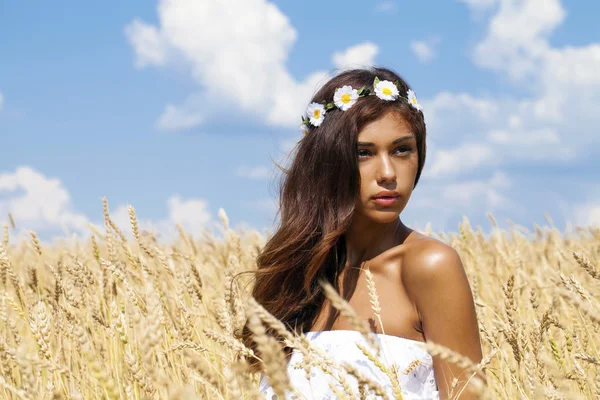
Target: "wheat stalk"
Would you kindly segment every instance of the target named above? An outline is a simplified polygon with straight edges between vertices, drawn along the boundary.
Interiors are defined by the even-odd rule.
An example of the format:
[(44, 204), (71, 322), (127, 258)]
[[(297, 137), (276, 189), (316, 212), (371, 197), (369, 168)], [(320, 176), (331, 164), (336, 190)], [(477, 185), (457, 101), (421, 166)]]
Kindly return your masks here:
[[(47, 243), (33, 231), (23, 238), (9, 237), (9, 224), (3, 223), (3, 238), (0, 242), (0, 371), (0, 397), (27, 399), (68, 397), (73, 399), (96, 398), (205, 398), (229, 400), (233, 398), (262, 398), (248, 362), (258, 359), (278, 392), (303, 398), (285, 372), (291, 367), (309, 375), (315, 368), (332, 380), (328, 391), (339, 398), (367, 398), (371, 392), (384, 398), (397, 397), (401, 373), (410, 374), (423, 362), (409, 359), (399, 372), (397, 363), (387, 363), (385, 346), (331, 285), (322, 288), (328, 299), (367, 341), (360, 343), (365, 361), (386, 374), (385, 382), (368, 379), (361, 366), (344, 363), (273, 316), (250, 296), (252, 285), (238, 284), (235, 274), (257, 268), (254, 260), (268, 239), (257, 232), (234, 232), (224, 210), (219, 214), (226, 235), (224, 241), (202, 231), (197, 241), (179, 225), (179, 235), (171, 241), (159, 239), (162, 232), (141, 231), (133, 207), (128, 207), (129, 220), (138, 248), (133, 248), (108, 214), (108, 202), (103, 198), (104, 232), (92, 225), (89, 240)], [(429, 234), (452, 245), (464, 256), (466, 271), (473, 291), (485, 358), (478, 363), (428, 340), (421, 345), (431, 355), (462, 367), (465, 373), (448, 382), (451, 397), (460, 398), (466, 390), (481, 398), (570, 398), (593, 399), (600, 397), (600, 298), (595, 286), (599, 279), (600, 229), (576, 227), (577, 235), (535, 225), (533, 235), (528, 235), (525, 228), (512, 224), (509, 230), (501, 231), (490, 213), (494, 232), (488, 238), (465, 217), (456, 231)], [(374, 272), (367, 269), (365, 275), (368, 297), (375, 321), (385, 336), (382, 311), (387, 305), (377, 293)], [(260, 343), (255, 354), (233, 335), (249, 320)], [(289, 368), (282, 350), (283, 345), (302, 354)], [(369, 341), (381, 346), (381, 357)]]
[(353, 328), (362, 334), (368, 342), (376, 351), (379, 355), (380, 348), (373, 334), (366, 323), (359, 317), (346, 300), (344, 300), (328, 282), (320, 281), (320, 285), (323, 287), (326, 297), (330, 300), (332, 305), (349, 321)]

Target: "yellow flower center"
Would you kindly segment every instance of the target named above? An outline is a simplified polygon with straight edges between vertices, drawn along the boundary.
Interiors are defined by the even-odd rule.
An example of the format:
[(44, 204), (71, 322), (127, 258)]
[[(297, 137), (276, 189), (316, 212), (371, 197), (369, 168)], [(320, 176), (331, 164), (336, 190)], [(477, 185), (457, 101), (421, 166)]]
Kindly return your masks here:
[(385, 95), (390, 95), (392, 94), (392, 90), (389, 88), (385, 87), (382, 89), (382, 93)]
[(341, 100), (344, 104), (348, 104), (351, 100), (351, 95), (347, 93), (346, 93), (341, 96)]
[(321, 116), (321, 111), (319, 109), (315, 109), (313, 112), (313, 114), (314, 118), (319, 119)]
[(411, 100), (413, 103), (413, 104), (417, 105), (417, 101), (416, 97), (412, 97)]

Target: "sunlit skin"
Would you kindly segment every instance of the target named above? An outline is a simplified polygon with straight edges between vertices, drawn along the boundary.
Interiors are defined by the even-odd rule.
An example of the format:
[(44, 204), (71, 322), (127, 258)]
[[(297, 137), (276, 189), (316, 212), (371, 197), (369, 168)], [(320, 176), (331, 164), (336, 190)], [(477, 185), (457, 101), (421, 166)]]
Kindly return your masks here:
[[(360, 194), (353, 223), (346, 233), (347, 253), (347, 265), (358, 261), (363, 269), (368, 268), (373, 272), (382, 308), (381, 316), (383, 327), (373, 321), (363, 273), (347, 279), (340, 292), (357, 312), (376, 332), (440, 344), (466, 356), (476, 363), (482, 359), (482, 353), (473, 297), (461, 259), (454, 249), (442, 242), (414, 231), (402, 223), (400, 216), (411, 196), (418, 167), (418, 155), (416, 139), (409, 126), (395, 113), (391, 112), (368, 124), (360, 132), (358, 138), (357, 157), (361, 180)], [(454, 395), (461, 391), (471, 374), (467, 375), (464, 370), (435, 356), (432, 361), (441, 399), (446, 399), (453, 377), (460, 379)], [(334, 316), (330, 306), (326, 305), (321, 311), (312, 330), (353, 329), (348, 321)], [(384, 189), (399, 192), (399, 201), (390, 206), (380, 206), (374, 203), (372, 197)], [(477, 398), (467, 390), (463, 390), (460, 399), (473, 399)], [(353, 274), (345, 269), (340, 276)]]

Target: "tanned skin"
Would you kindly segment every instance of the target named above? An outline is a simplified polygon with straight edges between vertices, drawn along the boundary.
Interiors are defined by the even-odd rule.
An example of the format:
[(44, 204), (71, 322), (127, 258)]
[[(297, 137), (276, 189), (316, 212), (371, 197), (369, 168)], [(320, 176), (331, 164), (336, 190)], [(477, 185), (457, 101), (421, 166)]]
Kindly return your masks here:
[[(356, 205), (356, 215), (351, 227), (346, 233), (347, 265), (360, 264), (360, 268), (344, 268), (340, 273), (340, 293), (375, 332), (424, 342), (429, 341), (445, 346), (466, 356), (477, 364), (482, 358), (479, 331), (472, 292), (461, 260), (457, 252), (445, 243), (421, 234), (404, 225), (400, 217), (411, 195), (418, 167), (418, 153), (414, 134), (399, 115), (389, 112), (367, 125), (359, 132), (357, 156), (361, 179), (360, 197)], [(470, 376), (460, 367), (433, 356), (433, 367), (441, 399), (446, 399), (453, 378), (459, 378), (459, 384), (454, 393), (462, 392), (458, 399), (469, 400), (478, 398), (467, 390), (462, 390)], [(312, 327), (311, 331), (334, 330), (352, 330), (352, 325), (325, 301)], [(364, 272), (368, 268), (373, 274), (381, 305), (382, 327), (373, 317)], [(391, 206), (381, 206), (374, 203), (372, 197), (384, 189), (398, 192), (399, 200)]]

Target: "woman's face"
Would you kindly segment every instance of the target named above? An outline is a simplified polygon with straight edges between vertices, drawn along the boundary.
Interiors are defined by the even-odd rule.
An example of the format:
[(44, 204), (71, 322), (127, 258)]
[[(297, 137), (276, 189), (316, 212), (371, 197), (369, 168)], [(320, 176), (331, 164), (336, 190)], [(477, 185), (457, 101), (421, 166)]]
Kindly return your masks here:
[[(394, 112), (388, 112), (380, 118), (365, 125), (358, 135), (357, 160), (361, 179), (360, 197), (356, 207), (357, 213), (380, 223), (389, 223), (398, 217), (408, 202), (411, 195), (418, 168), (418, 153), (415, 135), (401, 116)], [(379, 196), (396, 196), (388, 199), (375, 199)], [(391, 191), (396, 193), (391, 193), (379, 195), (383, 191)]]

